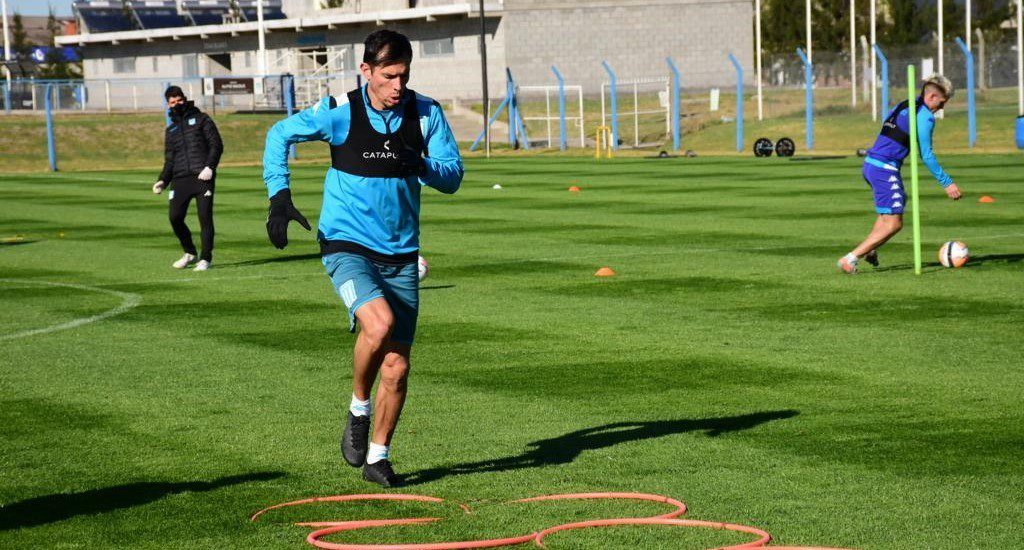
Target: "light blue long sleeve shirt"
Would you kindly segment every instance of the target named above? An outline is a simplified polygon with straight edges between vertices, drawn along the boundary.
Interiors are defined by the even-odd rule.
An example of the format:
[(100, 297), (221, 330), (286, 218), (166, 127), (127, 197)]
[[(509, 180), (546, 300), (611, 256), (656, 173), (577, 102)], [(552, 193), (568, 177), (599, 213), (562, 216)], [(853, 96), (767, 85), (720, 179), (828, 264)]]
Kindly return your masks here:
[(932, 140), (935, 123), (935, 119), (934, 115), (928, 108), (919, 110), (917, 118), (918, 128), (918, 141), (922, 160), (933, 176), (944, 189), (954, 182), (952, 179), (943, 169), (940, 165), (934, 151), (932, 144)]
[[(318, 226), (318, 239), (354, 242), (382, 254), (393, 255), (413, 252), (419, 249), (419, 218), (421, 185), (426, 185), (447, 194), (455, 193), (459, 189), (464, 173), (463, 163), (453, 134), (438, 102), (417, 93), (415, 99), (421, 129), (429, 156), (425, 158), (426, 168), (423, 175), (400, 178), (362, 177), (330, 167), (325, 177), (322, 208)], [(315, 105), (275, 124), (267, 135), (264, 156), (264, 180), (270, 197), (290, 186), (288, 154), (292, 144), (311, 141), (324, 141), (333, 146), (342, 145), (349, 135), (352, 108), (364, 108), (374, 130), (383, 133), (396, 132), (401, 126), (407, 98), (394, 108), (387, 110), (375, 110), (370, 103), (364, 86), (361, 93), (363, 106), (349, 105), (347, 95), (337, 97), (337, 106), (332, 109), (330, 96)]]

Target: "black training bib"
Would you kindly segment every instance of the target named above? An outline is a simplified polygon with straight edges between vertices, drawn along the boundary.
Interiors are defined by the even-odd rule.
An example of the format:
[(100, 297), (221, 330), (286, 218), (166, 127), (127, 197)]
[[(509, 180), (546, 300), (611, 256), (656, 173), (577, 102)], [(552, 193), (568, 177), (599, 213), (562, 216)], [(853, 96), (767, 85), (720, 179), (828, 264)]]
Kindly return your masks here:
[(351, 122), (347, 138), (343, 144), (331, 147), (332, 168), (360, 177), (399, 178), (404, 177), (408, 174), (402, 167), (399, 154), (404, 148), (412, 149), (422, 156), (424, 150), (424, 141), (416, 105), (416, 93), (407, 88), (402, 123), (394, 133), (381, 133), (373, 128), (367, 115), (361, 88), (347, 93), (351, 112)]
[[(909, 149), (910, 143), (910, 138), (909, 134), (898, 127), (897, 121), (901, 112), (909, 110), (909, 100), (905, 100), (898, 105), (884, 122), (880, 135), (887, 137), (891, 139), (903, 147)], [(916, 111), (918, 112), (925, 107), (923, 96), (916, 99)]]

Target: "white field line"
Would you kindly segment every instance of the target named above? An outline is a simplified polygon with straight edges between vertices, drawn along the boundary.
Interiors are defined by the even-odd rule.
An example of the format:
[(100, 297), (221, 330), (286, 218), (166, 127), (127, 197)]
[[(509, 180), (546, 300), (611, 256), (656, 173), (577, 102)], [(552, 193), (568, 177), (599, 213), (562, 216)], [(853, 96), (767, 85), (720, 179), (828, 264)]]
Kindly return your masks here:
[(106, 289), (94, 286), (66, 283), (60, 283), (30, 280), (26, 279), (0, 279), (0, 283), (7, 283), (23, 285), (33, 285), (68, 288), (89, 292), (96, 292), (121, 298), (122, 302), (118, 306), (93, 316), (75, 319), (67, 322), (36, 329), (26, 330), (0, 336), (0, 341), (10, 340), (27, 337), (41, 335), (74, 328), (106, 319), (126, 312), (138, 306), (142, 300), (141, 296), (137, 294)]

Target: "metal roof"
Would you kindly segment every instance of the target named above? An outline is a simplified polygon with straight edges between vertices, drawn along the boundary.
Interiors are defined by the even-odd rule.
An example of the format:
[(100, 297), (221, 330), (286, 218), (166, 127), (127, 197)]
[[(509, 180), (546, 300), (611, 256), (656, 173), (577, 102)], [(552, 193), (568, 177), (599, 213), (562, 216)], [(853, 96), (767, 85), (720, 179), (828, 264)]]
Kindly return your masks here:
[[(478, 15), (478, 4), (469, 2), (449, 5), (374, 12), (370, 13), (343, 14), (264, 21), (264, 27), (267, 32), (280, 31), (290, 31), (299, 32), (305, 29), (318, 28), (330, 29), (340, 26), (373, 22), (381, 26), (391, 22), (417, 20), (432, 21), (437, 17), (463, 15), (467, 17)], [(193, 37), (204, 38), (215, 35), (233, 35), (258, 32), (258, 22), (246, 22), (229, 24), (175, 27), (171, 28), (80, 34), (56, 37), (55, 41), (57, 45), (84, 46), (91, 44), (115, 44), (131, 41), (152, 41), (164, 39), (178, 40), (182, 38)], [(486, 15), (490, 17), (502, 16), (503, 11), (502, 4), (486, 4)]]

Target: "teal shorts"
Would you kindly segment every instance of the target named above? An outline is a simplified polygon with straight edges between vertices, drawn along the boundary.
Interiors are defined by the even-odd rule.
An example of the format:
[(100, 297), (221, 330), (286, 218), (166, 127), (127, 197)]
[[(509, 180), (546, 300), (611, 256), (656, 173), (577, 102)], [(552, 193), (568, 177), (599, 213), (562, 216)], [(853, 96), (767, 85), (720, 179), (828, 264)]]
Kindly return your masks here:
[(357, 323), (356, 313), (361, 306), (371, 300), (384, 297), (391, 310), (395, 322), (390, 338), (391, 342), (412, 345), (414, 338), (418, 315), (418, 292), (419, 288), (418, 267), (416, 263), (395, 266), (376, 263), (361, 255), (345, 252), (324, 255), (322, 260), (336, 292), (347, 307), (350, 321), (350, 332), (355, 332)]

